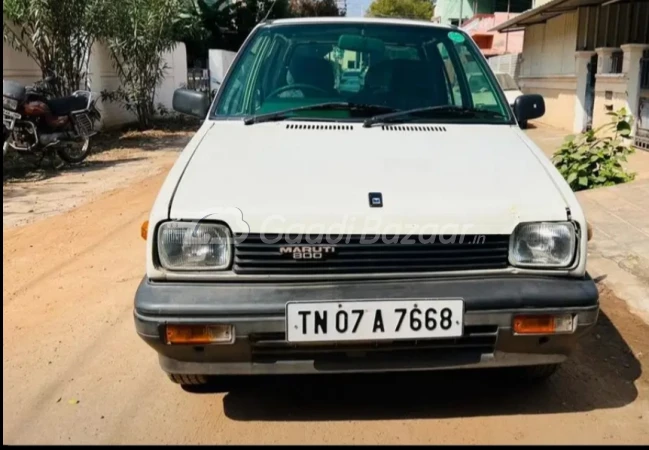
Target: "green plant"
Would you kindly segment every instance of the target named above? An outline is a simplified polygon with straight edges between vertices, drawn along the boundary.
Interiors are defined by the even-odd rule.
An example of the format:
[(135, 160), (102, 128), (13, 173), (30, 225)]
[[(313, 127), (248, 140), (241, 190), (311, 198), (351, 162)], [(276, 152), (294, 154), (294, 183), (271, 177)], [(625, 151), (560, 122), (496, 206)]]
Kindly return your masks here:
[(53, 94), (60, 96), (69, 94), (88, 84), (88, 67), (91, 49), (99, 32), (101, 0), (5, 0), (3, 4), (3, 41), (15, 50), (24, 53), (36, 62), (41, 71), (43, 78), (51, 74), (56, 74), (57, 78), (52, 87)]
[(347, 11), (340, 9), (334, 0), (291, 0), (290, 5), (291, 14), (297, 17), (308, 17), (345, 16)]
[(181, 10), (181, 0), (124, 0), (117, 2), (104, 2), (104, 12), (102, 20), (104, 27), (102, 36), (110, 52), (112, 61), (122, 84), (120, 88), (113, 92), (102, 92), (102, 99), (119, 102), (127, 110), (132, 112), (136, 115), (140, 129), (150, 129), (155, 113), (155, 97), (156, 89), (164, 79), (168, 67), (164, 60), (164, 53), (172, 50), (176, 46), (175, 21)]
[(250, 0), (233, 2), (232, 0), (181, 0), (181, 10), (175, 19), (174, 25), (178, 41), (185, 42), (189, 61), (200, 60), (206, 60), (209, 49), (219, 49), (233, 51), (237, 51), (252, 29), (264, 18), (271, 19), (285, 18), (293, 15), (288, 0)]
[(635, 178), (635, 173), (629, 173), (621, 164), (627, 161), (627, 156), (635, 152), (628, 141), (631, 134), (633, 117), (623, 108), (619, 111), (607, 113), (613, 119), (608, 123), (595, 130), (589, 130), (577, 136), (568, 136), (559, 150), (553, 155), (552, 162), (569, 184), (573, 191), (577, 191), (619, 184), (631, 181)]
[(367, 15), (371, 17), (391, 17), (426, 20), (430, 21), (434, 14), (434, 5), (428, 0), (374, 0), (368, 10)]

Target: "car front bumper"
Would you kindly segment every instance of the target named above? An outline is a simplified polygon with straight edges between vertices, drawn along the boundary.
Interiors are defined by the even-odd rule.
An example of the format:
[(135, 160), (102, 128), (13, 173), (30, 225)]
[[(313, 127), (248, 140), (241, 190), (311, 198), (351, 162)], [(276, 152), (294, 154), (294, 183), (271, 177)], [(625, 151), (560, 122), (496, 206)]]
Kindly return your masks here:
[[(432, 280), (402, 280), (272, 284), (266, 283), (233, 284), (152, 282), (144, 278), (136, 293), (134, 315), (137, 333), (159, 354), (162, 369), (168, 373), (202, 375), (277, 374), (429, 370), (533, 365), (562, 363), (570, 354), (580, 337), (596, 324), (599, 311), (598, 291), (592, 279), (505, 276), (485, 278), (459, 278)], [(361, 343), (355, 344), (291, 344), (285, 341), (285, 308), (288, 301), (405, 299), (412, 298), (444, 298), (461, 298), (465, 301), (464, 334), (463, 338)], [(233, 343), (201, 346), (167, 345), (164, 341), (164, 327), (168, 324), (225, 324), (234, 326), (235, 338)], [(514, 335), (511, 322), (516, 314), (572, 314), (578, 319), (574, 333), (550, 335)]]

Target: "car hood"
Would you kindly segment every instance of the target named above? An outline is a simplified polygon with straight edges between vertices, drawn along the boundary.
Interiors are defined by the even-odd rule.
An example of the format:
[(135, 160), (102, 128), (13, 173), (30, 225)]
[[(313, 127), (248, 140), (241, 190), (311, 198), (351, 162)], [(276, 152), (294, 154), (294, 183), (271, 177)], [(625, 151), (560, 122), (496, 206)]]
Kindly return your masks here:
[[(422, 234), (457, 233), (509, 234), (519, 222), (542, 220), (566, 220), (566, 203), (538, 158), (523, 141), (515, 127), (504, 125), (407, 125), (363, 127), (359, 124), (344, 124), (297, 122), (276, 122), (246, 126), (239, 122), (214, 122), (188, 163), (176, 189), (169, 211), (171, 219), (207, 219), (224, 221), (237, 233), (279, 233)], [(381, 193), (382, 207), (370, 207), (369, 193)]]

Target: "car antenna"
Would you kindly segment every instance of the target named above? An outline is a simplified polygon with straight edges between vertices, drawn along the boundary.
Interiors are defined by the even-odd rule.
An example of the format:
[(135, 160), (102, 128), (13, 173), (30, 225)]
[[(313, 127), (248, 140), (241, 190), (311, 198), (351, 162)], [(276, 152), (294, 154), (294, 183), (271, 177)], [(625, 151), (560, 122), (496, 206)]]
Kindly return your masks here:
[(277, 1), (278, 0), (273, 0), (273, 1), (261, 22), (265, 22), (268, 18), (268, 17), (272, 11), (273, 8)]

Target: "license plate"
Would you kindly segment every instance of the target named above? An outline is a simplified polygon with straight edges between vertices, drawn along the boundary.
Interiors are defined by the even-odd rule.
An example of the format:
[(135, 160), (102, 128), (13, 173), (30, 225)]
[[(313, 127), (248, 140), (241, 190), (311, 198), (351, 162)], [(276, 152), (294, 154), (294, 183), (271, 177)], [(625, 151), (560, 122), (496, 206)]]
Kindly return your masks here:
[(464, 303), (462, 299), (408, 299), (404, 300), (302, 302), (291, 302), (286, 305), (287, 342), (331, 342), (442, 338), (461, 337), (463, 332)]

